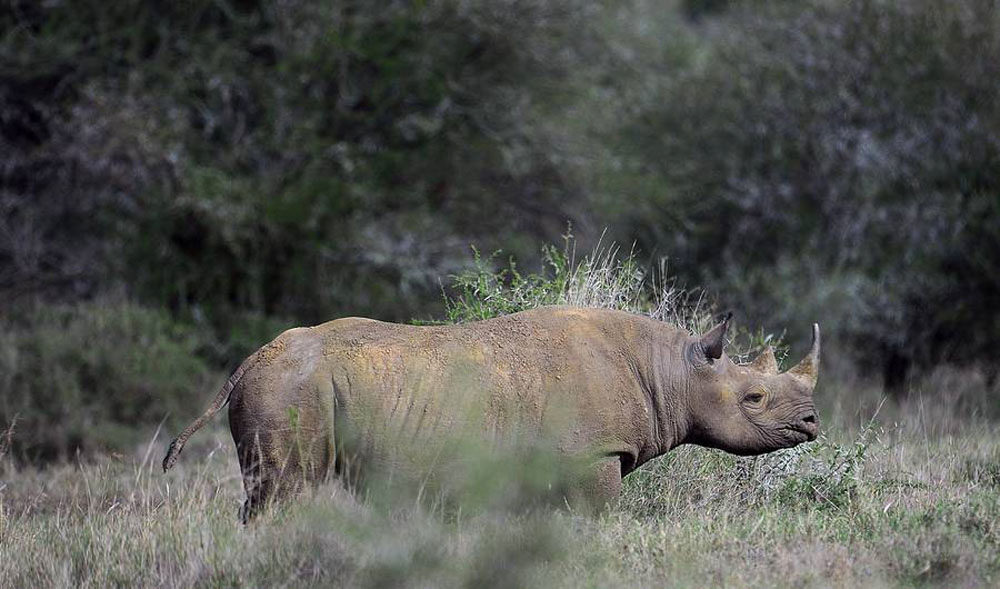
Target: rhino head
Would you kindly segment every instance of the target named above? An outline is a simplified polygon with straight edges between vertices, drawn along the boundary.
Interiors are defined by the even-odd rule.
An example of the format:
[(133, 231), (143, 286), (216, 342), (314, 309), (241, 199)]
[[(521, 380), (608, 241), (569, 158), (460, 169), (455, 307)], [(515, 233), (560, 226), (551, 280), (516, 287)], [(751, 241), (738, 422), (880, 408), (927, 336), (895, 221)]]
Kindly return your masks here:
[(815, 439), (818, 433), (818, 421), (812, 395), (817, 381), (820, 344), (819, 325), (814, 323), (811, 350), (799, 364), (781, 374), (770, 346), (749, 365), (736, 365), (724, 352), (729, 316), (721, 323), (700, 337), (692, 337), (685, 347), (685, 361), (689, 374), (687, 397), (689, 425), (685, 442), (721, 449), (738, 455), (755, 455), (793, 446)]

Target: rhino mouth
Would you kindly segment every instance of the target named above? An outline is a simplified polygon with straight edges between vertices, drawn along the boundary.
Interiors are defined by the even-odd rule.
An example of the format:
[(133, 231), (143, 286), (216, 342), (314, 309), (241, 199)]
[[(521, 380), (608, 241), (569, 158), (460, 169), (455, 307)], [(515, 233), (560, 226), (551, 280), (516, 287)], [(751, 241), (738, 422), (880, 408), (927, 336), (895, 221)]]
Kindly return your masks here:
[(783, 427), (783, 429), (788, 437), (797, 444), (809, 441), (814, 441), (817, 437), (817, 433), (815, 429), (802, 427), (790, 426)]

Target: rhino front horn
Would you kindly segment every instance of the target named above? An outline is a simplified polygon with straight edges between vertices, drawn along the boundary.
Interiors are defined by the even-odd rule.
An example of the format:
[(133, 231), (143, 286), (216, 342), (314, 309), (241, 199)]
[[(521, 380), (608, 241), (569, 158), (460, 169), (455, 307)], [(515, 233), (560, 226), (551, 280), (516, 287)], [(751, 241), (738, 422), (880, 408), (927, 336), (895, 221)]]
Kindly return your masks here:
[(814, 323), (812, 334), (812, 346), (810, 352), (795, 366), (788, 371), (788, 373), (800, 378), (807, 383), (811, 389), (815, 387), (817, 380), (818, 374), (820, 347), (820, 331), (818, 323)]

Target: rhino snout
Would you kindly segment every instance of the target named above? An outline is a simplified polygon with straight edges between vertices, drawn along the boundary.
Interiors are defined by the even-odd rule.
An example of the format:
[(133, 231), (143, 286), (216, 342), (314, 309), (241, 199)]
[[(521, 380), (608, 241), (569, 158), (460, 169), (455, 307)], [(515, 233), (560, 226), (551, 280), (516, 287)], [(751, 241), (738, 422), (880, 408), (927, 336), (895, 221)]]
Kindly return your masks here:
[(795, 428), (804, 433), (808, 436), (809, 441), (815, 440), (818, 434), (818, 420), (815, 411), (810, 410), (799, 417), (795, 426)]

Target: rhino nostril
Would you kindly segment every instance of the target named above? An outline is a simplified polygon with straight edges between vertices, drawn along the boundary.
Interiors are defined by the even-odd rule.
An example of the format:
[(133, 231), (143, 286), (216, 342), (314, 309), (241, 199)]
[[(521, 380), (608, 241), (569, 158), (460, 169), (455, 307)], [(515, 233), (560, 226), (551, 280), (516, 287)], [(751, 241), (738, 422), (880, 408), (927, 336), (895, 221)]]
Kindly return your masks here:
[(816, 422), (816, 416), (813, 414), (809, 414), (803, 418), (803, 422), (810, 424), (815, 424)]

